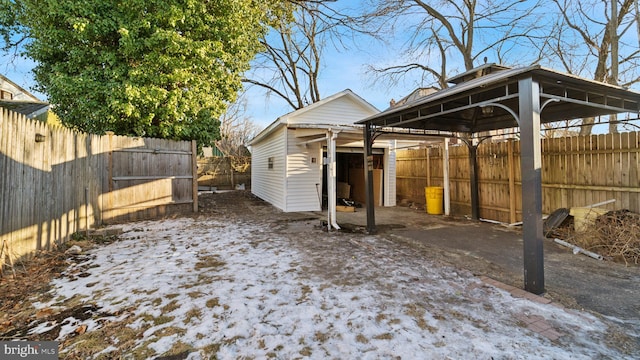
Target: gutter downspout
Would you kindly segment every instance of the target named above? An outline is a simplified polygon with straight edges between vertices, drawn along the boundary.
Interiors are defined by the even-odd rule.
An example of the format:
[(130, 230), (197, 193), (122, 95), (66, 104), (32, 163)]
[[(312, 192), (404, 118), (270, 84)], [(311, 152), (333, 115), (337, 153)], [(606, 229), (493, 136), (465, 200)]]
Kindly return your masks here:
[(328, 230), (330, 231), (333, 229), (339, 230), (340, 228), (336, 221), (336, 207), (337, 203), (336, 194), (336, 141), (339, 131), (333, 131), (331, 128), (327, 130), (327, 179), (328, 201)]

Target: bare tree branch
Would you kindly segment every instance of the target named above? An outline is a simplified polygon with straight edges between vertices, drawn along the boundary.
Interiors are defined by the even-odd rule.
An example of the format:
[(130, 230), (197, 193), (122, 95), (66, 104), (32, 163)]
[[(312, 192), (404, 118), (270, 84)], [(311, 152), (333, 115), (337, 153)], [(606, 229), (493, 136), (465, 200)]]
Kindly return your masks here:
[(242, 94), (237, 101), (229, 106), (226, 112), (220, 119), (220, 131), (221, 139), (215, 142), (216, 147), (228, 156), (235, 157), (247, 156), (246, 149), (249, 142), (259, 131), (259, 127), (246, 115), (247, 105), (247, 100)]
[[(545, 23), (539, 19), (543, 16), (535, 12), (538, 2), (524, 8), (519, 1), (442, 0), (438, 1), (418, 0), (369, 0), (367, 9), (360, 18), (362, 26), (383, 30), (387, 28), (396, 31), (395, 37), (407, 40), (402, 46), (398, 58), (404, 59), (405, 63), (396, 63), (391, 66), (369, 66), (369, 72), (375, 74), (377, 81), (388, 80), (392, 85), (404, 78), (414, 77), (423, 79), (419, 86), (436, 86), (446, 89), (448, 74), (469, 70), (477, 66), (477, 60), (492, 54), (493, 59), (507, 60), (507, 54), (511, 51), (518, 62), (528, 64), (543, 58), (544, 51), (550, 51), (544, 27)], [(523, 40), (532, 42), (537, 41), (545, 44), (536, 52), (537, 47), (528, 47), (529, 54), (522, 54), (523, 47), (517, 44)], [(516, 56), (515, 52), (516, 47), (520, 50)]]
[(265, 49), (254, 62), (254, 69), (247, 76), (244, 82), (262, 87), (282, 99), (294, 109), (299, 109), (309, 104), (321, 100), (321, 90), (318, 82), (323, 62), (323, 53), (328, 40), (336, 41), (340, 44), (341, 29), (351, 24), (344, 15), (333, 9), (327, 4), (332, 2), (313, 1), (299, 2), (291, 1), (297, 5), (293, 21), (282, 21), (273, 28), (271, 34), (263, 39), (263, 45)]
[[(583, 76), (587, 75), (586, 66), (592, 66), (589, 74), (594, 80), (616, 84), (620, 83), (624, 86), (630, 86), (640, 81), (640, 75), (637, 70), (640, 57), (640, 51), (637, 46), (620, 41), (621, 37), (638, 19), (632, 12), (634, 0), (624, 0), (617, 3), (617, 10), (614, 16), (610, 16), (612, 10), (610, 1), (590, 1), (553, 0), (563, 20), (560, 27), (564, 24), (569, 31), (559, 33), (555, 37), (554, 56), (569, 72)], [(589, 135), (592, 131), (594, 118), (584, 118), (580, 131), (580, 135)], [(609, 129), (610, 132), (617, 132), (616, 122), (612, 122)]]

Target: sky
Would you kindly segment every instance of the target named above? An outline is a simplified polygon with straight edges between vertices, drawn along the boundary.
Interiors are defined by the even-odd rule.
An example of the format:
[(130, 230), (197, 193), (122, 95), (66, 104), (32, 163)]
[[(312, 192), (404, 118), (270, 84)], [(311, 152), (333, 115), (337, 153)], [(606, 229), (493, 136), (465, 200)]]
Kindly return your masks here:
[[(413, 79), (395, 84), (391, 86), (382, 82), (375, 82), (371, 74), (367, 72), (367, 66), (374, 64), (378, 64), (394, 57), (391, 45), (385, 45), (363, 36), (360, 36), (353, 40), (344, 40), (344, 48), (338, 48), (328, 45), (323, 52), (322, 64), (318, 82), (322, 99), (349, 88), (379, 110), (383, 110), (387, 108), (391, 99), (397, 100), (411, 93), (418, 86)], [(249, 113), (256, 123), (265, 126), (271, 123), (279, 116), (294, 111), (287, 103), (276, 96), (266, 97), (266, 91), (258, 86), (247, 87), (247, 98), (249, 102)]]
[[(383, 110), (387, 108), (392, 97), (397, 100), (407, 95), (416, 88), (412, 84), (407, 84), (391, 88), (387, 86), (378, 84), (372, 84), (370, 76), (366, 74), (366, 65), (371, 61), (368, 55), (345, 50), (340, 52), (332, 49), (325, 59), (325, 67), (319, 80), (322, 99), (349, 88), (379, 110)], [(248, 113), (256, 123), (264, 127), (274, 121), (277, 117), (293, 111), (288, 104), (274, 95), (266, 98), (264, 89), (254, 87), (247, 90), (248, 106)]]
[[(366, 70), (367, 66), (372, 64), (376, 65), (398, 63), (399, 53), (399, 47), (406, 43), (406, 38), (398, 38), (383, 44), (360, 35), (352, 39), (345, 39), (344, 48), (338, 50), (328, 45), (324, 51), (323, 66), (320, 73), (319, 86), (322, 98), (326, 97), (349, 88), (381, 111), (387, 108), (391, 99), (397, 100), (409, 94), (419, 86), (429, 86), (432, 84), (420, 84), (417, 79), (408, 79), (404, 82), (400, 82), (391, 86), (387, 83), (379, 82), (374, 84), (373, 78)], [(278, 117), (292, 111), (291, 107), (274, 95), (268, 97), (264, 90), (255, 86), (248, 86), (245, 97), (247, 101), (247, 116), (261, 128), (266, 127)], [(32, 61), (25, 59), (15, 59), (11, 62), (8, 56), (1, 56), (0, 61), (0, 72), (28, 90), (35, 84), (30, 71), (34, 65)], [(356, 9), (366, 0), (339, 0), (336, 5)], [(627, 42), (633, 43), (636, 39), (635, 31), (627, 31)], [(518, 53), (525, 50), (516, 50), (511, 52), (511, 61), (519, 61)], [(452, 59), (448, 59), (449, 71), (456, 66)], [(42, 99), (46, 100), (43, 94), (33, 93)], [(480, 41), (483, 36), (477, 36), (476, 42)], [(413, 17), (408, 20), (402, 20), (406, 23), (412, 21)], [(488, 62), (499, 62), (491, 58)], [(522, 6), (527, 6), (525, 1)], [(507, 63), (504, 65), (515, 65)]]
[[(372, 48), (368, 50), (357, 49), (353, 47), (339, 51), (333, 48), (327, 48), (323, 69), (320, 79), (321, 97), (326, 97), (346, 89), (350, 89), (380, 110), (385, 109), (392, 98), (399, 99), (411, 92), (414, 88), (412, 84), (402, 84), (392, 89), (382, 85), (373, 85), (370, 78), (366, 73), (366, 65), (373, 62), (376, 54), (381, 55), (384, 50)], [(267, 97), (262, 89), (255, 87), (247, 87), (248, 110), (247, 114), (262, 128), (274, 121), (279, 116), (292, 111), (290, 106), (275, 96)], [(46, 95), (33, 91), (35, 82), (31, 71), (36, 64), (31, 60), (4, 55), (0, 57), (0, 72), (4, 75), (42, 100), (46, 100)]]
[[(386, 58), (391, 50), (388, 46), (383, 46), (363, 37), (359, 37), (354, 40), (345, 42), (345, 48), (339, 50), (331, 46), (327, 46), (320, 76), (320, 88), (322, 99), (345, 89), (350, 89), (380, 110), (387, 108), (391, 99), (398, 99), (407, 95), (415, 89), (415, 85), (402, 83), (392, 88), (384, 85), (374, 85), (366, 72), (366, 66), (375, 62), (382, 57)], [(248, 86), (246, 96), (248, 101), (247, 114), (260, 128), (264, 128), (280, 116), (292, 111), (290, 106), (275, 96), (267, 96), (264, 90), (257, 87)], [(21, 58), (15, 59), (9, 56), (3, 55), (0, 59), (0, 72), (19, 85), (31, 92), (35, 82), (30, 70), (35, 66), (32, 60)], [(337, 2), (342, 6), (355, 8), (364, 0), (341, 0)], [(46, 100), (46, 96), (42, 93), (32, 92), (38, 98)]]
[[(360, 36), (354, 41), (345, 41), (346, 48), (339, 50), (331, 46), (327, 46), (319, 81), (322, 99), (346, 89), (350, 89), (380, 110), (387, 108), (392, 98), (399, 99), (410, 93), (416, 87), (412, 84), (400, 84), (392, 89), (382, 85), (372, 85), (371, 77), (366, 74), (366, 65), (374, 62), (382, 56), (387, 56), (390, 49)], [(275, 96), (267, 96), (262, 88), (247, 86), (245, 97), (248, 101), (247, 114), (260, 128), (264, 128), (280, 116), (292, 111), (291, 107), (284, 101)], [(33, 91), (35, 83), (31, 70), (36, 65), (32, 60), (4, 55), (0, 57), (0, 72), (19, 85), (28, 90), (42, 100), (46, 100), (46, 95)], [(363, 0), (339, 1), (348, 6), (353, 6)]]
[[(468, 271), (424, 258), (383, 237), (360, 234), (321, 231), (311, 220), (262, 222), (216, 215), (137, 222), (116, 226), (124, 231), (119, 240), (90, 250), (70, 262), (62, 277), (53, 281), (48, 296), (33, 305), (43, 313), (61, 312), (68, 306), (95, 305), (94, 315), (80, 319), (71, 316), (59, 322), (41, 316), (29, 325), (36, 336), (56, 329), (60, 330), (57, 340), (64, 344), (61, 353), (69, 355), (79, 351), (86, 359), (91, 355), (113, 356), (130, 354), (136, 349), (150, 358), (177, 349), (188, 349), (187, 359), (249, 359), (279, 358), (284, 359), (586, 359), (600, 358), (632, 359), (639, 348), (627, 348), (627, 354), (610, 345), (616, 337), (612, 319), (599, 318), (585, 311), (571, 310), (518, 297), (485, 283)], [(533, 330), (533, 324), (554, 330), (550, 334), (559, 338), (550, 339)], [(128, 331), (112, 332), (118, 322)], [(83, 337), (75, 335), (79, 328), (87, 330)]]
[(0, 73), (5, 76), (18, 85), (27, 90), (40, 99), (45, 101), (46, 96), (33, 90), (32, 87), (36, 84), (32, 73), (35, 63), (31, 59), (15, 56), (11, 54), (8, 55), (4, 53), (0, 55)]

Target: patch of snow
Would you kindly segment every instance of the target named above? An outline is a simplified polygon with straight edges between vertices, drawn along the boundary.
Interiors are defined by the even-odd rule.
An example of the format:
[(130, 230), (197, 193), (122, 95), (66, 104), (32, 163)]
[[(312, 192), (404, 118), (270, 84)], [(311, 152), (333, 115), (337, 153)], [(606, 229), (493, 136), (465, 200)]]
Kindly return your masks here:
[(76, 329), (81, 325), (82, 325), (82, 322), (72, 317), (68, 317), (61, 322), (61, 325), (59, 335), (56, 339), (56, 341), (60, 341), (64, 339), (71, 334), (73, 334)]
[(28, 334), (40, 334), (45, 333), (55, 328), (58, 324), (58, 323), (54, 321), (52, 322), (43, 322), (39, 324), (35, 327), (30, 330)]
[[(141, 222), (124, 226), (123, 240), (88, 251), (88, 277), (54, 280), (53, 301), (38, 306), (54, 306), (61, 297), (85, 296), (104, 311), (111, 312), (133, 307), (130, 315), (151, 317), (144, 320), (140, 317), (128, 326), (137, 329), (148, 327), (138, 345), (151, 341), (147, 346), (159, 355), (169, 350), (178, 340), (200, 350), (190, 354), (189, 359), (203, 358), (202, 349), (217, 343), (219, 359), (266, 358), (276, 354), (278, 358), (354, 358), (367, 359), (404, 358), (505, 358), (512, 359), (553, 358), (590, 359), (595, 357), (614, 358), (631, 358), (606, 344), (608, 324), (586, 312), (568, 311), (552, 304), (542, 304), (514, 297), (502, 290), (486, 285), (466, 271), (407, 256), (385, 239), (361, 235), (335, 240), (329, 235), (320, 240), (345, 249), (337, 252), (341, 259), (325, 259), (320, 253), (296, 245), (297, 238), (304, 235), (270, 233), (264, 224), (250, 224), (240, 221), (205, 218), (183, 218), (170, 220)], [(563, 336), (553, 342), (526, 328), (519, 319), (537, 315)], [(339, 261), (342, 268), (321, 273), (310, 269), (334, 266)], [(184, 333), (160, 336), (165, 328), (180, 328)], [(72, 331), (71, 323), (61, 333), (60, 340)], [(161, 324), (149, 323), (161, 316), (167, 319)]]

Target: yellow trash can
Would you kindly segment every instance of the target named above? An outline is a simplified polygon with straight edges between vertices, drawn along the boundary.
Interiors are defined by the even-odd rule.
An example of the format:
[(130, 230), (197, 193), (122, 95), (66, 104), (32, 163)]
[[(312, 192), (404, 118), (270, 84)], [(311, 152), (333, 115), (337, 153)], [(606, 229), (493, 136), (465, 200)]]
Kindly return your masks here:
[(443, 214), (443, 187), (434, 186), (430, 187), (425, 187), (426, 207), (426, 213), (431, 214), (438, 215)]
[(590, 228), (595, 224), (595, 221), (598, 216), (606, 214), (609, 210), (602, 208), (575, 207), (574, 207), (570, 208), (570, 215), (574, 217), (574, 230), (577, 232), (583, 232), (591, 230)]

